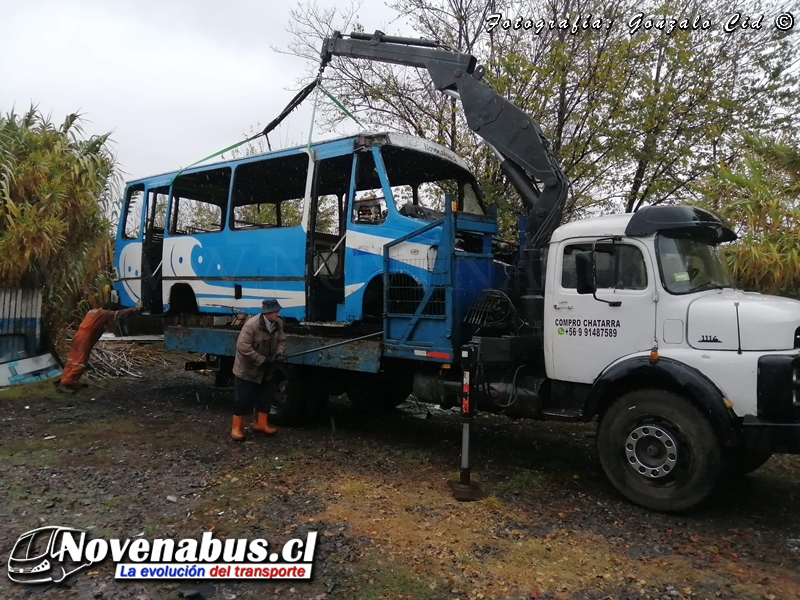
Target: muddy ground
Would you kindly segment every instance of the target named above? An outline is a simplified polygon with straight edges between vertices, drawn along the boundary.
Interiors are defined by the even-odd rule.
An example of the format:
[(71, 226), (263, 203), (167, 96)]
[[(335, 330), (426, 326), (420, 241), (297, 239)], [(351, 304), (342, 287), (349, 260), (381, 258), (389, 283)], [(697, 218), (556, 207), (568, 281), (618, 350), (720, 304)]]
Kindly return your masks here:
[(181, 370), (184, 357), (170, 354), (168, 367), (150, 367), (145, 378), (107, 380), (74, 396), (56, 395), (48, 383), (0, 392), (0, 568), (21, 533), (47, 524), (88, 529), (92, 537), (196, 538), (209, 529), (219, 537), (265, 538), (273, 545), (315, 530), (320, 533), (312, 582), (129, 582), (114, 580), (111, 560), (78, 572), (59, 585), (23, 586), (0, 578), (0, 598), (153, 600), (185, 597), (224, 599), (300, 598), (427, 599), (597, 599), (704, 598), (757, 599), (800, 598), (800, 457), (773, 457), (761, 470), (721, 490), (708, 505), (687, 515), (673, 516), (651, 513), (624, 501), (603, 477), (594, 448), (593, 426), (510, 421), (502, 417), (480, 415), (474, 438), (475, 475), (491, 495), (476, 503), (457, 503), (446, 484), (457, 477), (461, 430), (457, 413), (434, 410), (426, 420), (402, 410), (387, 414), (358, 412), (344, 399), (332, 401), (329, 413), (305, 428), (282, 428), (276, 438), (250, 437), (243, 445), (228, 441), (232, 390), (213, 388), (211, 377)]

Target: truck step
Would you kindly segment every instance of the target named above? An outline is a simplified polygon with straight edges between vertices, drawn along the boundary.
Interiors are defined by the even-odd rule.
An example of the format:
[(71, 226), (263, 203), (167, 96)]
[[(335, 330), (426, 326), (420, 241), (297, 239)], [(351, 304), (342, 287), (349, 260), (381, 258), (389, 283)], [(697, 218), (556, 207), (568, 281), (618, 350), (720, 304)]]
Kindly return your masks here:
[(543, 409), (541, 414), (546, 420), (568, 421), (572, 422), (582, 420), (583, 415), (579, 410), (563, 409), (550, 408), (546, 409)]

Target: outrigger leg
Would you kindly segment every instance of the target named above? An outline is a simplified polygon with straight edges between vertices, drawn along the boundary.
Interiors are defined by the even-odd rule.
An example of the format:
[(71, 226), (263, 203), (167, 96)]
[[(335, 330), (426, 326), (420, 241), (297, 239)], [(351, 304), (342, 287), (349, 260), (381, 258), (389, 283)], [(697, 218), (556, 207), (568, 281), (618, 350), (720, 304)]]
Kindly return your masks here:
[(470, 427), (472, 423), (475, 409), (475, 403), (471, 401), (471, 385), (472, 375), (475, 365), (476, 352), (477, 348), (472, 345), (464, 345), (462, 349), (463, 381), (461, 394), (462, 398), (461, 408), (462, 436), (461, 466), (459, 480), (449, 482), (455, 499), (461, 501), (470, 501), (479, 500), (487, 495), (479, 484), (471, 481), (471, 477), (469, 457)]

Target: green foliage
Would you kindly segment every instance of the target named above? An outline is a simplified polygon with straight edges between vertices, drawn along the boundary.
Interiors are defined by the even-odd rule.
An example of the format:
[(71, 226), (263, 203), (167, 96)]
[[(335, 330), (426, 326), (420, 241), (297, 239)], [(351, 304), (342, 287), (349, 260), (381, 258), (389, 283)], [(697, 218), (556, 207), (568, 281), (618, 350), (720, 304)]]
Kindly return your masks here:
[[(798, 122), (798, 73), (789, 68), (798, 59), (797, 44), (772, 28), (750, 31), (745, 35), (723, 33), (720, 18), (706, 31), (677, 28), (668, 35), (658, 28), (631, 30), (630, 19), (640, 13), (657, 23), (662, 19), (692, 22), (697, 15), (727, 15), (728, 6), (715, 0), (701, 4), (693, 0), (636, 2), (620, 0), (610, 4), (590, 1), (538, 3), (528, 13), (537, 18), (575, 20), (576, 15), (603, 15), (604, 28), (571, 34), (545, 27), (539, 35), (524, 30), (494, 31), (487, 63), (491, 84), (539, 122), (555, 147), (574, 190), (566, 211), (568, 218), (614, 210), (633, 211), (644, 205), (692, 200), (691, 184), (715, 168), (717, 161), (736, 150), (731, 142), (741, 130), (756, 132), (791, 130)], [(736, 9), (754, 14), (778, 9), (753, 1)], [(514, 2), (506, 5), (507, 13), (526, 12)], [(494, 165), (483, 167), (483, 173), (493, 173)]]
[(767, 138), (746, 137), (743, 143), (741, 156), (730, 165), (723, 165), (697, 187), (703, 197), (702, 206), (720, 214), (734, 224), (741, 239), (726, 248), (726, 257), (740, 287), (761, 292), (800, 296), (800, 146), (796, 141), (786, 140), (782, 142)]
[(109, 282), (112, 248), (111, 223), (118, 213), (118, 197), (115, 191), (115, 159), (108, 146), (109, 135), (85, 137), (80, 125), (80, 114), (69, 114), (61, 126), (56, 126), (34, 107), (23, 114), (9, 113), (0, 117), (0, 285), (13, 287), (20, 285), (42, 286), (44, 293), (43, 316), (51, 331), (57, 332), (78, 309), (81, 302), (97, 300)]
[[(693, 185), (737, 151), (735, 141), (743, 130), (753, 133), (790, 131), (798, 126), (799, 105), (796, 37), (765, 24), (784, 8), (774, 0), (746, 0), (735, 7), (744, 14), (766, 14), (762, 29), (724, 33), (724, 15), (731, 15), (730, 4), (720, 0), (612, 0), (540, 0), (534, 3), (509, 0), (486, 2), (431, 0), (394, 0), (389, 4), (414, 30), (386, 32), (437, 39), (473, 56), (488, 69), (485, 78), (496, 90), (538, 121), (555, 148), (573, 188), (564, 214), (567, 220), (608, 211), (633, 211), (644, 205), (695, 200)], [(490, 201), (499, 204), (502, 228), (509, 233), (521, 208), (519, 198), (499, 171), (498, 162), (466, 125), (460, 105), (433, 89), (425, 71), (376, 63), (336, 58), (325, 72), (325, 86), (362, 120), (376, 129), (400, 130), (440, 142), (465, 157)], [(335, 29), (345, 32), (361, 26), (355, 18), (357, 5), (345, 10), (319, 10), (314, 3), (300, 0), (289, 28), (296, 40), (289, 51), (309, 59), (309, 78), (316, 75), (320, 39)], [(545, 22), (542, 29), (485, 28), (488, 12)], [(575, 23), (579, 15), (602, 17), (602, 28), (575, 31), (549, 27), (548, 21)], [(632, 31), (630, 19), (641, 12), (645, 20), (677, 19), (672, 33), (653, 27)], [(323, 124), (334, 128), (343, 118), (339, 109), (322, 103)], [(682, 19), (691, 25), (696, 17), (713, 19), (713, 26), (705, 30), (681, 29)]]

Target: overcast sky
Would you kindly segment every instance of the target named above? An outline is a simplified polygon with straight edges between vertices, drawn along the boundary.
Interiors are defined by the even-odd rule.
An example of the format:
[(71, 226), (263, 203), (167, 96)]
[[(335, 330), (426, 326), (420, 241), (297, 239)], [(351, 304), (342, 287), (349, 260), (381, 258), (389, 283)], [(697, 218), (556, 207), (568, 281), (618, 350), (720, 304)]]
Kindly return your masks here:
[[(195, 0), (0, 0), (0, 113), (25, 111), (33, 102), (60, 123), (68, 112), (81, 111), (85, 116), (84, 129), (91, 134), (113, 131), (114, 146), (126, 180), (152, 175), (180, 168), (239, 140), (259, 122), (263, 126), (273, 119), (292, 97), (296, 76), (306, 68), (303, 60), (273, 52), (270, 46), (286, 47), (291, 38), (286, 29), (294, 0), (233, 0), (229, 2)], [(273, 147), (306, 142), (310, 124), (313, 95), (270, 137)], [(396, 15), (380, 0), (370, 0), (357, 13), (367, 32), (379, 28), (393, 33), (402, 32), (402, 23), (392, 22)], [(317, 0), (320, 6), (336, 5), (333, 0)]]

